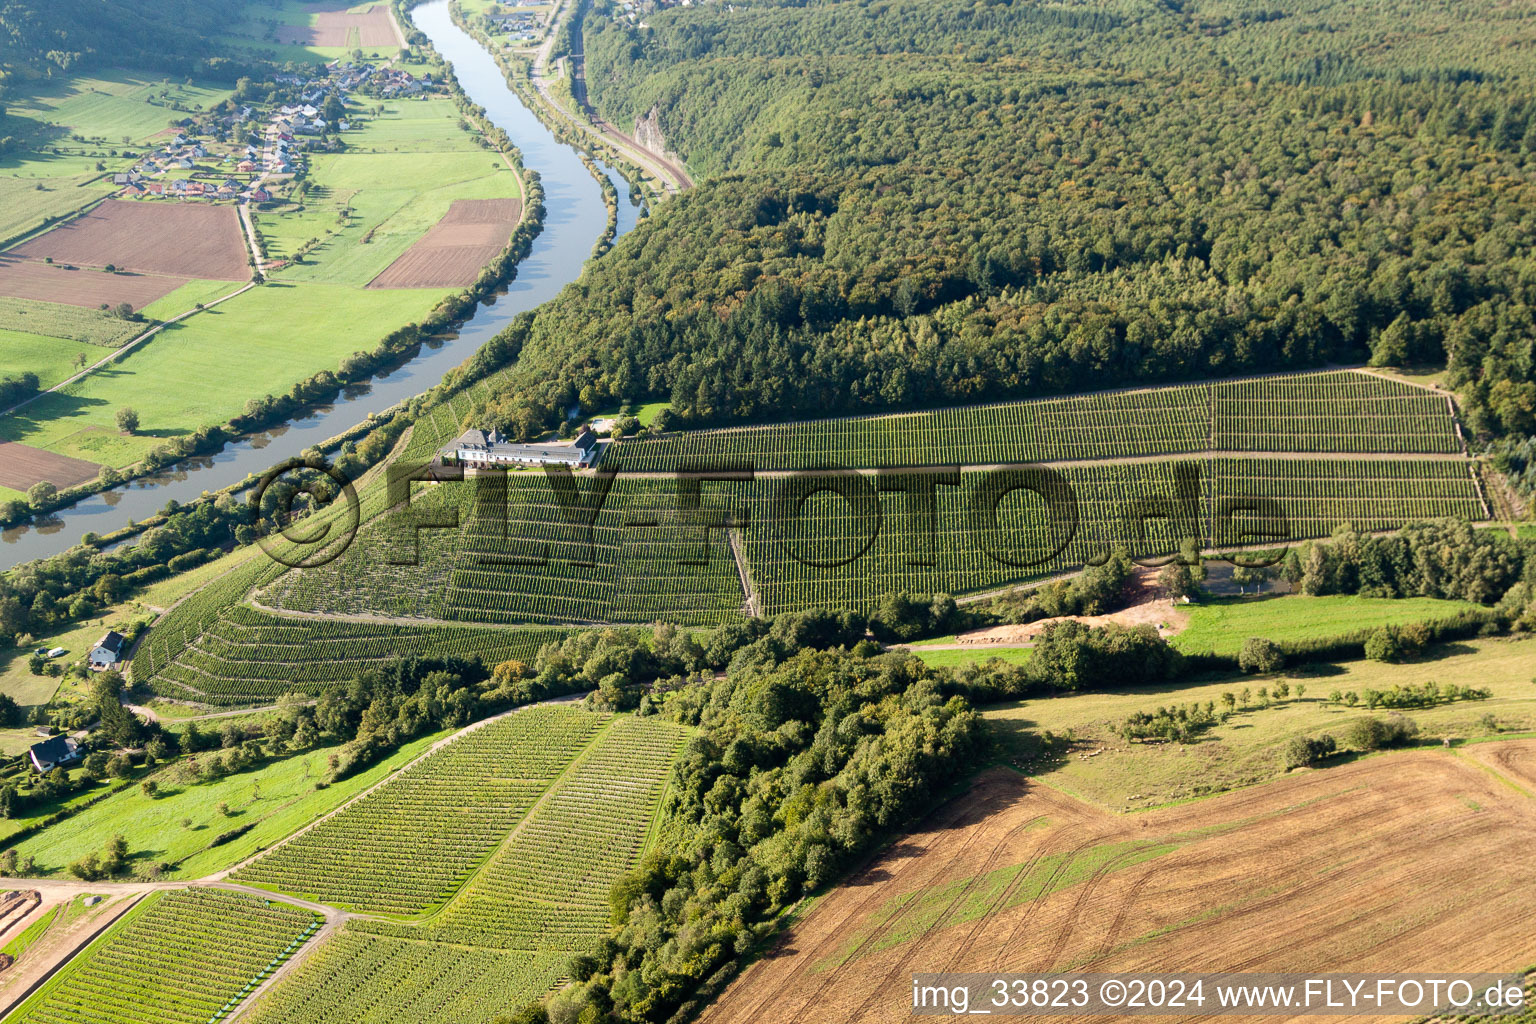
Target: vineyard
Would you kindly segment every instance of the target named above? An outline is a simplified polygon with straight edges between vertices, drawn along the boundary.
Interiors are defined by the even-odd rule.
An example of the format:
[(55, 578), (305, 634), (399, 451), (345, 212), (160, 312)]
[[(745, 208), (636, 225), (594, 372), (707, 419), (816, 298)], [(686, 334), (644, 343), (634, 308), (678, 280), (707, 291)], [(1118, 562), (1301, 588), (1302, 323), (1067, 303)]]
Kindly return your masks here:
[[(1101, 558), (1117, 545), (1144, 556), (1175, 550), (1183, 536), (1221, 545), (1259, 542), (1259, 531), (1295, 539), (1326, 535), (1346, 520), (1363, 529), (1387, 529), (1414, 518), (1482, 515), (1476, 484), (1465, 461), (1255, 458), (1097, 465), (1064, 468), (1061, 473), (1073, 496), (1052, 514), (1043, 498), (1025, 489), (989, 496), (986, 473), (963, 473), (958, 486), (937, 486), (932, 518), (912, 512), (903, 493), (877, 493), (872, 485), (825, 477), (842, 489), (816, 492), (797, 508), (776, 493), (773, 478), (744, 487), (752, 524), (744, 545), (751, 576), (765, 615), (808, 606), (868, 608), (889, 591), (967, 593), (1066, 570)], [(1272, 498), (1274, 506), (1259, 505), (1254, 497)]]
[[(295, 611), (424, 615), (440, 619), (493, 623), (546, 623), (647, 622), (662, 618), (688, 625), (713, 625), (740, 611), (744, 598), (724, 533), (717, 529), (705, 531), (680, 510), (672, 481), (619, 478), (596, 514), (583, 519), (566, 512), (543, 473), (438, 484), (422, 490), (407, 514), (383, 516), (367, 527), (344, 556), (321, 568), (292, 572), (269, 588), (267, 599), (273, 606)], [(406, 515), (417, 521), (457, 516), (459, 529), (414, 529)], [(592, 480), (582, 480), (583, 496), (590, 494)]]
[[(594, 476), (577, 477), (562, 501), (549, 477), (537, 470), (415, 486), (409, 506), (386, 510), (384, 487), (365, 490), (361, 531), (337, 559), (317, 568), (288, 570), (256, 557), (170, 611), (136, 651), (133, 676), (164, 695), (223, 707), (265, 701), (291, 689), (314, 693), (398, 655), (478, 654), (488, 664), (514, 657), (531, 662), (541, 645), (585, 624), (670, 622), (711, 627), (743, 613), (749, 585), (762, 615), (817, 605), (867, 608), (892, 590), (965, 594), (1071, 570), (1121, 545), (1142, 556), (1167, 553), (1186, 537), (1214, 546), (1325, 536), (1344, 521), (1366, 530), (1392, 529), (1414, 518), (1489, 515), (1447, 396), (1363, 372), (1337, 371), (855, 419), (696, 432), (624, 441), (610, 448), (607, 464), (624, 469), (605, 494)], [(404, 458), (425, 461), (458, 433), (494, 378), (442, 400), (418, 419)], [(1053, 508), (1025, 489), (989, 496), (985, 467), (1051, 461), (1071, 496)], [(786, 481), (786, 471), (833, 467), (960, 466), (970, 471), (913, 481), (861, 475)], [(704, 483), (691, 499), (667, 470), (755, 464), (756, 480)], [(280, 617), (241, 603), (252, 593), (261, 606), (311, 617)], [(375, 617), (401, 621), (344, 621), (323, 616)], [(722, 523), (735, 523), (736, 550)]]
[(591, 943), (606, 926), (610, 886), (639, 859), (674, 761), (686, 739), (683, 728), (654, 718), (625, 718), (618, 721), (551, 791), (550, 796), (434, 921), (431, 931), (438, 940), (509, 949), (542, 950), (579, 950)]
[(8, 1019), (19, 1024), (203, 1024), (223, 1019), (268, 975), (304, 944), (319, 926), (319, 919), (308, 911), (224, 890), (202, 888), (152, 893), (28, 999)]
[(579, 710), (543, 707), (513, 713), (464, 734), (382, 786), (236, 873), (236, 878), (355, 911), (404, 915), (417, 914), (448, 897), (513, 827), (607, 721), (606, 717)]
[[(612, 722), (564, 772), (533, 811), (515, 827), (464, 888), (437, 915), (418, 925), (359, 919), (352, 922), (255, 1008), (253, 1024), (430, 1024), (440, 1021), (485, 1022), (545, 993), (564, 978), (570, 953), (591, 948), (606, 926), (608, 894), (613, 883), (638, 860), (648, 840), (672, 766), (686, 737), (685, 729), (653, 718), (624, 717)], [(403, 873), (430, 865), (433, 852), (422, 849)]]
[(684, 433), (622, 442), (609, 449), (604, 463), (632, 471), (659, 472), (744, 461), (761, 470), (899, 467), (939, 465), (976, 466), (1228, 451), (1245, 452), (1451, 454), (1463, 450), (1447, 398), (1416, 387), (1357, 372), (1341, 371), (905, 414)]
[(546, 993), (565, 972), (568, 954), (514, 953), (363, 934), (349, 928), (327, 941), (288, 978), (257, 1004), (244, 1020), (256, 1024), (482, 1024)]
[[(561, 640), (567, 631), (555, 629), (518, 630), (484, 627), (433, 625), (420, 626), (327, 619), (299, 619), (273, 615), (243, 604), (228, 604), (212, 620), (200, 623), (201, 633), (177, 632), (168, 639), (158, 625), (135, 657), (135, 677), (165, 696), (217, 706), (236, 706), (269, 701), (291, 691), (318, 695), (328, 686), (354, 678), (360, 670), (407, 656), (480, 657), (488, 666), (513, 658), (532, 663), (543, 644)], [(183, 606), (210, 607), (217, 598), (209, 596), (207, 606), (198, 603), (204, 596), (201, 592)]]

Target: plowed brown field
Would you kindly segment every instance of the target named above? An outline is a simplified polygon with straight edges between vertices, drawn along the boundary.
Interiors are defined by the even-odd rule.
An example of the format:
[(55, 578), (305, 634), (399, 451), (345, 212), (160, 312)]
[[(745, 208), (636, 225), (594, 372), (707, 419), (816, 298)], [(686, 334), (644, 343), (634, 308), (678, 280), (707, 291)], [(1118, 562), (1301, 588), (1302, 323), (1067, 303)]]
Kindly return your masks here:
[(146, 202), (107, 200), (83, 216), (67, 221), (7, 252), (9, 256), (38, 262), (50, 257), (57, 262), (97, 267), (111, 265), (140, 273), (217, 280), (245, 280), (250, 274), (241, 228), (235, 207), (164, 201)]
[(351, 30), (356, 29), (358, 33), (357, 45), (363, 47), (385, 47), (399, 45), (400, 41), (386, 4), (378, 3), (362, 13), (348, 13), (345, 5), (319, 13), (314, 26), (284, 26), (277, 30), (278, 41), (285, 44), (343, 47), (354, 45), (349, 39)]
[[(1470, 747), (1466, 752), (1409, 751), (1293, 776), (1239, 793), (1132, 816), (1114, 816), (1010, 773), (994, 771), (829, 896), (765, 958), (749, 968), (701, 1019), (708, 1024), (842, 1024), (910, 1019), (912, 974), (942, 971), (1307, 971), (1518, 970), (1536, 960), (1536, 931), (1529, 922), (1536, 875), (1536, 801), (1513, 788)], [(1503, 764), (1532, 766), (1536, 741), (1497, 744)]]
[(0, 441), (0, 486), (23, 492), (38, 482), (48, 481), (61, 489), (95, 479), (100, 472), (100, 466), (87, 461), (57, 454), (15, 442)]
[(520, 217), (521, 203), (520, 199), (491, 199), (487, 200), (455, 200), (444, 217), (388, 267), (368, 284), (368, 288), (464, 287), (474, 283), (482, 268), (504, 249)]
[(109, 274), (96, 270), (74, 269), (0, 256), (0, 295), (96, 308), (105, 303), (111, 307), (127, 301), (136, 311), (186, 283), (188, 279), (154, 274), (123, 273)]

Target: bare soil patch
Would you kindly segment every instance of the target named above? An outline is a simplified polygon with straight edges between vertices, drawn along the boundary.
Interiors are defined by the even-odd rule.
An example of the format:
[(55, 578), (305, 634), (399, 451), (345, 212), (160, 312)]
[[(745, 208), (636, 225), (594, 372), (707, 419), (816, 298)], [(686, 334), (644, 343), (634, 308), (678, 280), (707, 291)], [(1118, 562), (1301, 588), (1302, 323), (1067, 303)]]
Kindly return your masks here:
[(464, 287), (474, 283), (483, 267), (505, 248), (521, 215), (521, 199), (490, 199), (486, 200), (455, 200), (442, 219), (387, 268), (368, 284), (368, 288)]
[(135, 272), (190, 279), (245, 280), (250, 273), (237, 212), (233, 206), (164, 201), (146, 202), (107, 200), (86, 215), (64, 223), (8, 252), (11, 256), (38, 262), (51, 257), (55, 262), (97, 267), (112, 265)]
[(47, 481), (62, 489), (95, 479), (100, 474), (100, 466), (91, 462), (57, 454), (16, 442), (0, 441), (0, 485), (19, 491), (25, 491), (38, 482)]
[(1001, 769), (982, 776), (968, 794), (942, 808), (853, 879), (833, 891), (762, 960), (750, 967), (701, 1019), (708, 1024), (899, 1021), (910, 1019), (912, 973), (946, 971), (1306, 971), (1519, 970), (1536, 955), (1536, 933), (1529, 928), (1529, 881), (1536, 866), (1536, 804), (1455, 753), (1416, 750), (1303, 773), (1242, 792), (1138, 815), (1115, 817)]
[(399, 39), (387, 5), (379, 3), (362, 13), (348, 13), (345, 5), (319, 13), (314, 26), (286, 26), (278, 28), (277, 37), (279, 42), (286, 44), (338, 47), (351, 46), (350, 33), (355, 28), (358, 33), (358, 45), (364, 48), (398, 46)]
[(1165, 639), (1180, 632), (1188, 626), (1189, 614), (1157, 585), (1154, 571), (1144, 569), (1138, 571), (1128, 583), (1124, 597), (1125, 606), (1113, 612), (1099, 615), (1076, 615), (1041, 619), (1025, 624), (990, 627), (957, 634), (952, 644), (923, 645), (924, 649), (967, 648), (978, 646), (1031, 646), (1038, 635), (1051, 623), (1069, 620), (1080, 622), (1092, 627), (1101, 627), (1112, 623), (1127, 627), (1153, 625)]
[(72, 305), (96, 309), (104, 303), (114, 307), (126, 301), (136, 311), (186, 283), (188, 278), (151, 274), (124, 272), (109, 274), (97, 270), (74, 269), (0, 256), (0, 295)]

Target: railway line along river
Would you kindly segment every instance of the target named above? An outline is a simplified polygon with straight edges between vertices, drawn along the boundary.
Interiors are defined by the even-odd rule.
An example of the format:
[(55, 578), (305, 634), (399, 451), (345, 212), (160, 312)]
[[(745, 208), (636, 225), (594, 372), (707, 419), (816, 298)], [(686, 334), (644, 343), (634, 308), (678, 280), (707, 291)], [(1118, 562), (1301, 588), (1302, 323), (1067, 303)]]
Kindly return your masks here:
[[(606, 228), (607, 213), (600, 187), (573, 149), (559, 142), (510, 89), (490, 54), (450, 21), (447, 0), (433, 0), (412, 10), (411, 19), (452, 67), (463, 90), (521, 149), (525, 166), (541, 174), (546, 211), (543, 229), (513, 279), (493, 300), (482, 304), (454, 331), (424, 344), (416, 358), (341, 395), (331, 404), (270, 431), (232, 443), (215, 455), (193, 458), (155, 474), (94, 495), (27, 524), (0, 532), (0, 569), (65, 551), (88, 532), (105, 534), (157, 513), (170, 501), (187, 502), (245, 479), (429, 388), (503, 328), (516, 314), (538, 307), (579, 276), (595, 242)], [(634, 227), (637, 214), (622, 176), (604, 167), (619, 193), (619, 235)], [(360, 332), (359, 347), (370, 347), (389, 327), (383, 324)]]

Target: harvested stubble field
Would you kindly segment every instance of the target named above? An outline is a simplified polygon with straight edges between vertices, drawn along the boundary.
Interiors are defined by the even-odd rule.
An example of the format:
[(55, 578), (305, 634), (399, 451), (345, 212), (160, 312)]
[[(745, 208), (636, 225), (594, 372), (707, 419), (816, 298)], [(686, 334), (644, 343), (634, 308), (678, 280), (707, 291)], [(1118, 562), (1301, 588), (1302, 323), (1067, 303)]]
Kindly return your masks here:
[(462, 287), (474, 284), (484, 266), (505, 248), (521, 215), (521, 200), (514, 198), (455, 200), (443, 218), (388, 267), (367, 285), (372, 289), (399, 288)]
[(100, 466), (87, 461), (57, 454), (14, 442), (0, 441), (0, 486), (23, 492), (38, 482), (47, 481), (62, 489), (95, 479), (100, 472)]
[(10, 250), (12, 256), (38, 261), (50, 258), (58, 262), (100, 267), (108, 264), (140, 273), (164, 275), (186, 279), (245, 280), (250, 273), (237, 212), (233, 206), (164, 202), (142, 202), (107, 200), (84, 216), (67, 222)]
[(386, 3), (378, 3), (360, 13), (350, 13), (345, 5), (316, 13), (313, 26), (285, 26), (278, 29), (276, 38), (283, 44), (332, 47), (385, 47), (402, 44)]
[(157, 274), (123, 272), (113, 273), (0, 257), (0, 296), (35, 300), (96, 309), (103, 304), (114, 306), (127, 302), (137, 311), (187, 283), (188, 279)]
[[(1295, 971), (1518, 970), (1533, 961), (1536, 939), (1529, 926), (1529, 880), (1536, 869), (1536, 804), (1481, 760), (1485, 747), (1461, 752), (1419, 751), (1374, 757), (1332, 769), (1304, 772), (1235, 794), (1132, 816), (1115, 816), (1001, 769), (982, 775), (969, 793), (945, 806), (860, 873), (828, 895), (702, 1017), (707, 1024), (768, 1020), (862, 1022), (907, 1020), (911, 1011), (910, 974), (940, 971)], [(1530, 765), (1533, 740), (1485, 748)]]

